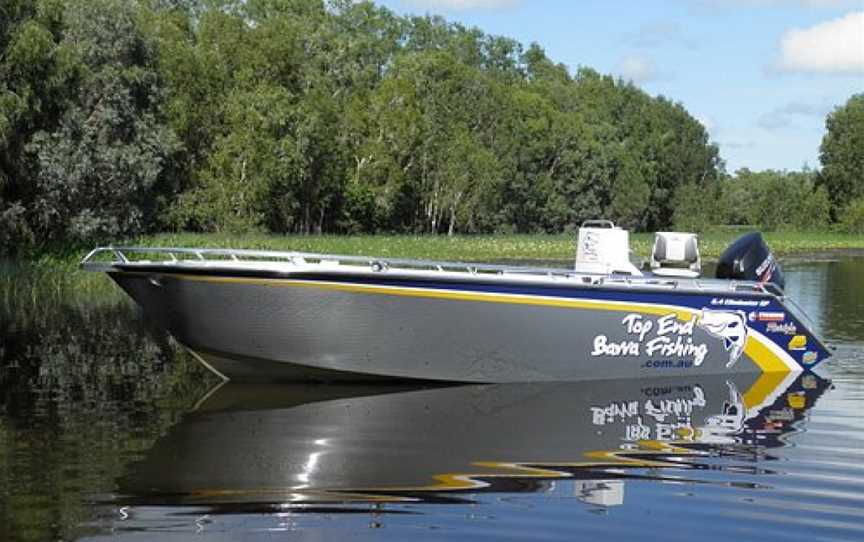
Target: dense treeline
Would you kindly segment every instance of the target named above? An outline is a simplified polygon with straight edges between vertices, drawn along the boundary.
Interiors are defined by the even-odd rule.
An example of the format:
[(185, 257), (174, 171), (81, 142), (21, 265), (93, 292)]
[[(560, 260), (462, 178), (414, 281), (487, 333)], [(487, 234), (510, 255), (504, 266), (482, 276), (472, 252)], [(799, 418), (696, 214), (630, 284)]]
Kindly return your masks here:
[(717, 224), (747, 225), (769, 230), (823, 230), (829, 226), (840, 231), (852, 233), (864, 233), (864, 94), (858, 94), (851, 97), (844, 106), (836, 108), (826, 119), (826, 132), (820, 148), (821, 171), (804, 170), (799, 172), (775, 171), (752, 172), (745, 168), (732, 175), (720, 175), (717, 182), (707, 181), (700, 186), (684, 184), (678, 189), (673, 220), (676, 226), (700, 231)]
[(770, 170), (759, 172), (741, 169), (732, 176), (722, 176), (719, 182), (706, 183), (702, 186), (683, 185), (677, 194), (674, 220), (674, 224), (681, 229), (703, 231), (714, 225), (742, 225), (767, 230), (819, 231), (825, 229), (831, 221), (831, 207), (825, 186), (819, 186), (819, 176), (813, 171), (791, 172)]
[[(107, 240), (141, 232), (178, 229), (207, 231), (464, 233), (563, 231), (588, 218), (607, 217), (632, 228), (653, 229), (691, 220), (679, 207), (695, 209), (725, 183), (722, 163), (703, 126), (680, 105), (584, 67), (573, 72), (549, 59), (537, 44), (524, 49), (519, 43), (432, 17), (400, 17), (369, 2), (342, 0), (5, 0), (0, 6), (0, 248), (62, 240)], [(804, 174), (788, 178), (806, 201), (815, 192), (820, 214), (825, 196), (831, 214), (845, 198)]]

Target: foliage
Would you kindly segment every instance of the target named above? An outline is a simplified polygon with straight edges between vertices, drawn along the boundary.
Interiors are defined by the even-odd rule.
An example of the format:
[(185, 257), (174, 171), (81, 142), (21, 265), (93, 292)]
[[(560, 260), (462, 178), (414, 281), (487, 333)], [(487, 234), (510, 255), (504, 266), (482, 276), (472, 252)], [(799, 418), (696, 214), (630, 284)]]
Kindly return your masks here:
[(69, 49), (60, 47), (63, 9), (62, 2), (47, 0), (8, 0), (0, 4), (0, 251), (35, 241), (34, 225), (36, 221), (30, 217), (31, 205), (36, 193), (31, 172), (31, 160), (26, 156), (25, 147), (37, 131), (53, 124), (67, 102), (76, 78), (77, 66)]
[(840, 231), (857, 234), (864, 234), (864, 197), (852, 201), (841, 211), (838, 224)]
[(713, 225), (725, 223), (725, 218), (722, 213), (722, 207), (717, 203), (723, 199), (724, 186), (720, 182), (701, 187), (692, 182), (680, 186), (675, 193), (675, 210), (673, 216), (673, 222), (675, 229), (682, 231), (688, 231), (700, 233), (710, 230)]
[(677, 228), (698, 231), (705, 231), (718, 224), (744, 225), (767, 231), (790, 230), (820, 230), (826, 228), (829, 222), (830, 206), (827, 191), (821, 186), (816, 186), (814, 172), (786, 172), (769, 170), (758, 172), (742, 169), (731, 176), (724, 176), (718, 182), (700, 189), (697, 185), (683, 185), (677, 190), (674, 222)]
[[(62, 89), (62, 102), (51, 96), (36, 96), (30, 106), (31, 120), (15, 130), (15, 136), (26, 133), (29, 137), (15, 141), (18, 163), (11, 167), (17, 180), (5, 187), (4, 194), (12, 196), (12, 204), (2, 211), (5, 216), (13, 212), (15, 220), (6, 224), (4, 237), (22, 239), (28, 234), (43, 242), (58, 239), (87, 240), (128, 235), (156, 225), (147, 212), (158, 206), (157, 196), (178, 144), (174, 135), (158, 120), (162, 89), (156, 69), (156, 51), (139, 27), (136, 8), (121, 0), (101, 0), (84, 3), (36, 2), (35, 13), (59, 4), (52, 25), (62, 25), (62, 32), (52, 33), (35, 18), (24, 22), (15, 30), (7, 68), (21, 89), (41, 88), (41, 80), (48, 79), (48, 89)], [(39, 118), (45, 113), (44, 102), (53, 99), (50, 118)], [(34, 73), (23, 73), (20, 66), (42, 66)], [(7, 89), (6, 97), (17, 93)]]
[(844, 106), (836, 108), (826, 119), (826, 132), (820, 148), (820, 158), (823, 168), (819, 179), (827, 190), (833, 208), (837, 210), (845, 208), (850, 201), (864, 196), (864, 93), (853, 95)]
[(716, 223), (746, 224), (772, 229), (819, 228), (860, 188), (860, 96), (832, 114), (822, 151), (825, 167), (814, 189), (813, 173), (739, 171), (729, 178), (705, 128), (679, 104), (583, 66), (574, 72), (548, 58), (543, 49), (434, 17), (401, 17), (370, 2), (347, 0), (7, 0), (0, 5), (0, 252), (72, 240), (91, 242), (168, 229), (214, 232), (447, 234), (508, 232), (532, 234), (570, 232), (586, 219), (605, 217), (632, 229), (664, 229), (676, 224), (701, 231)]

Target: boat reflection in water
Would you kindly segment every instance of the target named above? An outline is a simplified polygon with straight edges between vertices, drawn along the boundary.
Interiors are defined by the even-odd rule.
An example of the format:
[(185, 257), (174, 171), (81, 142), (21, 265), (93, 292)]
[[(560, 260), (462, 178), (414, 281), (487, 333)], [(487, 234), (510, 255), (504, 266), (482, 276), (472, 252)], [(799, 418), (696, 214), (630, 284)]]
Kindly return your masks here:
[[(665, 379), (621, 380), (579, 383), (480, 385), (431, 388), (332, 386), (259, 386), (227, 384), (215, 390), (166, 434), (119, 482), (124, 501), (133, 504), (206, 505), (227, 512), (238, 505), (351, 502), (469, 502), (480, 492), (563, 491), (591, 504), (607, 506), (623, 503), (626, 479), (698, 481), (701, 469), (723, 470), (717, 456), (736, 456), (751, 466), (782, 443), (829, 383), (807, 372), (788, 375), (772, 373)], [(571, 480), (571, 484), (556, 486), (556, 480)]]

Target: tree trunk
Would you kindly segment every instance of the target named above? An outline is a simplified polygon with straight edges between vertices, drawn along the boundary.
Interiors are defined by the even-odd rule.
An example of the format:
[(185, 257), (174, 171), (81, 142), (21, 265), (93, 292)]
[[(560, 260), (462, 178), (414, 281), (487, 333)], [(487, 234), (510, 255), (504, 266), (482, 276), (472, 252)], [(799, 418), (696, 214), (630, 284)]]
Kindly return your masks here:
[(450, 218), (448, 230), (448, 237), (452, 237), (455, 233), (456, 217), (457, 209), (462, 197), (463, 192), (459, 191), (456, 195), (453, 202), (450, 207)]
[(455, 220), (456, 213), (455, 210), (455, 205), (452, 205), (450, 211), (450, 218), (448, 230), (448, 237), (452, 237), (454, 235), (456, 218)]

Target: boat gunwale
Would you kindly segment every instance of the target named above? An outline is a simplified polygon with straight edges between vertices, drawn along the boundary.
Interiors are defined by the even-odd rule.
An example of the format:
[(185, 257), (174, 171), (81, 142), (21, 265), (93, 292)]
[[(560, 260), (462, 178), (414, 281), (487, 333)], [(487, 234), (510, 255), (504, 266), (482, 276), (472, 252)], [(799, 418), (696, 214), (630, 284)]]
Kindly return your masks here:
[[(754, 282), (707, 278), (666, 277), (652, 274), (640, 276), (586, 273), (564, 268), (540, 268), (523, 266), (407, 259), (378, 258), (311, 253), (252, 250), (149, 247), (109, 247), (94, 248), (81, 262), (80, 267), (86, 271), (105, 272), (131, 272), (227, 276), (281, 280), (299, 279), (338, 280), (351, 277), (370, 278), (384, 282), (399, 280), (414, 280), (424, 282), (505, 284), (567, 288), (657, 292), (669, 292), (783, 298), (782, 292), (774, 291), (774, 285)], [(166, 254), (168, 258), (158, 261), (128, 259), (127, 254)], [(114, 256), (112, 261), (97, 260), (96, 256), (108, 253)], [(193, 255), (196, 259), (179, 259), (177, 255)], [(205, 256), (218, 256), (230, 259), (209, 259)]]

